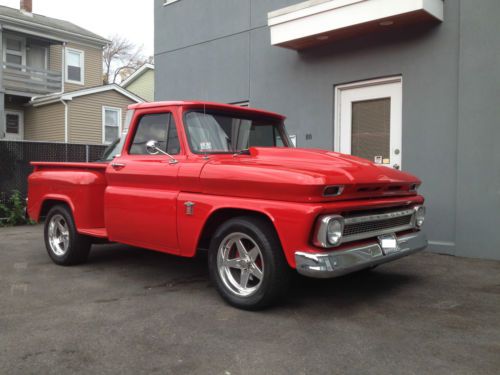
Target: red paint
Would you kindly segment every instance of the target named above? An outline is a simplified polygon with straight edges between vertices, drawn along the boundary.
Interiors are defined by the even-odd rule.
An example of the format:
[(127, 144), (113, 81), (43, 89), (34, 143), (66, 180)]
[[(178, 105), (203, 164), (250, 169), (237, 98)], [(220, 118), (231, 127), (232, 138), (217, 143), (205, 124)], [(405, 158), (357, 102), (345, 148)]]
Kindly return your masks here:
[[(210, 216), (222, 209), (239, 209), (257, 212), (268, 217), (276, 229), (289, 264), (294, 267), (294, 252), (298, 250), (314, 252), (323, 251), (311, 244), (311, 234), (316, 218), (321, 214), (410, 205), (424, 202), (422, 197), (409, 190), (410, 185), (421, 182), (412, 175), (374, 164), (364, 159), (323, 150), (282, 148), (250, 148), (250, 155), (213, 154), (207, 158), (190, 152), (182, 120), (183, 111), (195, 108), (215, 109), (248, 114), (284, 121), (284, 117), (276, 113), (207, 102), (161, 102), (130, 105), (135, 112), (122, 154), (113, 160), (126, 166), (114, 169), (109, 163), (61, 163), (33, 162), (34, 171), (29, 178), (29, 214), (32, 219), (39, 220), (43, 203), (50, 199), (65, 202), (70, 206), (80, 233), (155, 250), (190, 257), (195, 255), (203, 228)], [(145, 113), (171, 112), (175, 118), (181, 149), (180, 154), (175, 156), (179, 163), (170, 165), (168, 156), (131, 155), (127, 152), (139, 117)], [(344, 193), (337, 197), (322, 197), (322, 191), (326, 185), (345, 185)], [(186, 215), (185, 202), (195, 202), (193, 215)]]

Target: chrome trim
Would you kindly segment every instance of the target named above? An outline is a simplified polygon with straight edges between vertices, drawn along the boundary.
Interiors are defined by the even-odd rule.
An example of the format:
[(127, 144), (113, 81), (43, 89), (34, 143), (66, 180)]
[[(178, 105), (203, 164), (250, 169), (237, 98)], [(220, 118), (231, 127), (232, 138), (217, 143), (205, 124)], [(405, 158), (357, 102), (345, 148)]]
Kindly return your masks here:
[(330, 278), (340, 276), (377, 265), (389, 262), (425, 249), (428, 243), (425, 234), (419, 231), (397, 237), (399, 251), (385, 255), (381, 247), (377, 241), (373, 241), (373, 243), (356, 246), (343, 250), (332, 251), (323, 253), (312, 253), (299, 251), (295, 252), (296, 269), (300, 274), (311, 277), (318, 278)]
[[(344, 187), (343, 185), (327, 185), (329, 186), (325, 186), (324, 190), (323, 188), (323, 194), (321, 194), (325, 197), (335, 197), (340, 195), (343, 193)], [(330, 187), (336, 187), (338, 188), (338, 192), (335, 194), (326, 194), (325, 192), (328, 188), (332, 188)]]
[[(424, 205), (418, 205), (413, 207), (414, 211), (414, 223), (417, 228), (421, 228), (423, 225), (425, 221), (426, 211), (426, 209)], [(423, 214), (422, 223), (419, 225), (417, 221), (417, 214), (420, 209), (423, 209)]]
[(412, 215), (409, 224), (366, 232), (341, 237), (343, 243), (374, 237), (381, 235), (399, 232), (416, 228), (415, 221), (415, 211), (413, 207), (411, 209), (407, 209), (380, 214), (346, 217), (344, 221), (345, 225), (374, 222)]
[[(344, 223), (344, 219), (341, 215), (324, 215), (320, 216), (316, 222), (313, 238), (313, 242), (315, 246), (327, 248), (338, 246), (342, 243), (342, 237), (336, 245), (333, 245), (328, 242), (328, 238), (327, 231), (329, 221), (335, 219), (340, 221)], [(342, 223), (342, 233), (344, 226)]]
[(412, 215), (414, 213), (414, 209), (408, 209), (380, 214), (367, 215), (361, 216), (353, 216), (345, 217), (345, 224), (354, 224), (366, 222), (380, 221), (383, 220), (399, 217)]

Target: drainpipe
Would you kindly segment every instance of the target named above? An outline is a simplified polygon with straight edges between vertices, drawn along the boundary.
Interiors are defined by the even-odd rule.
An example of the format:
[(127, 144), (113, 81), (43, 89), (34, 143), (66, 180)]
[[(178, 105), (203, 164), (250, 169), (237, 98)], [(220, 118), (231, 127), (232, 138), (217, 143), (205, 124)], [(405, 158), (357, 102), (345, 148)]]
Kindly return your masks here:
[[(62, 74), (61, 89), (61, 93), (64, 93), (65, 87), (65, 77), (66, 73), (65, 58), (66, 42), (63, 42), (62, 53)], [(62, 99), (61, 98), (61, 102), (64, 106), (65, 111), (64, 118), (64, 125), (65, 143), (68, 143), (68, 106), (66, 102)]]
[(68, 144), (68, 106), (65, 100), (61, 98), (60, 102), (64, 105), (64, 142)]
[[(0, 57), (0, 63), (1, 61), (0, 68), (0, 139), (4, 138), (6, 136), (5, 119), (4, 109), (5, 103), (5, 93), (4, 89), (3, 70), (3, 58), (1, 54)], [(3, 30), (0, 24), (0, 52), (4, 51), (3, 50), (3, 38), (2, 34)]]

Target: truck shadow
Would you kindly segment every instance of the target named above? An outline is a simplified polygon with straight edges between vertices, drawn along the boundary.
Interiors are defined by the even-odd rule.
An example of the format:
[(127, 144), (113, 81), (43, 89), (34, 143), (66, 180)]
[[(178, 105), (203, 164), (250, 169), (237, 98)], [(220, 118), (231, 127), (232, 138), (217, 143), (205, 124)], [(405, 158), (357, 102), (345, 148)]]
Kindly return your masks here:
[[(110, 273), (126, 271), (128, 277), (134, 285), (141, 285), (146, 290), (152, 290), (158, 293), (173, 291), (181, 292), (196, 289), (213, 289), (214, 298), (218, 298), (209, 278), (206, 251), (193, 258), (185, 258), (118, 244), (94, 246), (88, 261), (85, 272), (105, 272)], [(404, 288), (421, 282), (421, 277), (407, 266), (401, 268), (390, 265), (385, 265), (373, 270), (360, 272), (333, 279), (315, 279), (304, 277), (294, 273), (292, 279), (291, 287), (286, 299), (271, 310), (278, 312), (284, 309), (309, 310), (310, 306), (315, 306), (316, 313), (320, 305), (328, 310), (333, 309), (337, 312), (355, 309), (356, 305), (379, 301), (399, 292)]]

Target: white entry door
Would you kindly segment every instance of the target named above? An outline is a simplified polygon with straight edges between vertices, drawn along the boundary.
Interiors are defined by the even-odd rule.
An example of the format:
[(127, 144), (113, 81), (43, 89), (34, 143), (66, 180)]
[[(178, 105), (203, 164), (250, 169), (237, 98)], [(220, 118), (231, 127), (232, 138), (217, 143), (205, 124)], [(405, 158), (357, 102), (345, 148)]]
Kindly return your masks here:
[(398, 169), (401, 169), (402, 123), (402, 77), (392, 77), (337, 86), (335, 96), (336, 106), (335, 129), (335, 151), (365, 158), (373, 162)]
[(6, 133), (5, 139), (10, 140), (24, 140), (24, 125), (23, 112), (19, 111), (5, 110), (5, 127)]

